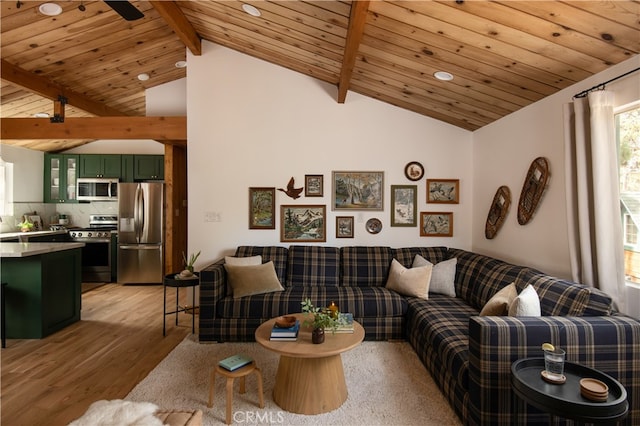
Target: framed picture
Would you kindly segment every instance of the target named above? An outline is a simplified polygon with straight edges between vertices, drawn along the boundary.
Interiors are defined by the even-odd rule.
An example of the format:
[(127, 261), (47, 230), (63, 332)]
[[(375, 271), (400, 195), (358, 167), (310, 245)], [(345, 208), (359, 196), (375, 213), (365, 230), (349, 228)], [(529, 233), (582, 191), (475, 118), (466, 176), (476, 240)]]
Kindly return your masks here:
[(453, 212), (420, 212), (420, 236), (430, 236), (449, 237), (453, 236)]
[(336, 238), (354, 238), (354, 216), (336, 216)]
[(326, 242), (326, 205), (281, 205), (281, 242)]
[(366, 210), (379, 211), (383, 210), (384, 171), (332, 171), (333, 183), (333, 209), (338, 210)]
[(424, 174), (424, 168), (421, 163), (413, 161), (407, 164), (404, 171), (405, 175), (409, 180), (413, 181), (417, 181), (423, 178)]
[(249, 229), (275, 229), (275, 187), (249, 187)]
[(459, 179), (427, 179), (427, 203), (458, 204), (459, 202)]
[(323, 189), (323, 175), (305, 175), (305, 197), (322, 197), (324, 192)]
[(417, 203), (417, 185), (391, 185), (391, 222), (390, 226), (395, 227), (417, 227), (417, 211), (416, 207)]

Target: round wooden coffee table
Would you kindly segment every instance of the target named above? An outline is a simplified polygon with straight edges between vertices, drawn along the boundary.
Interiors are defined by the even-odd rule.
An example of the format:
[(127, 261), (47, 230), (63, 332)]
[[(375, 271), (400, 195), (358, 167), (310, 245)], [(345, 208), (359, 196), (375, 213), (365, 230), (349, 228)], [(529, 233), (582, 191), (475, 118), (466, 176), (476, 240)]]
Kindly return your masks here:
[[(270, 335), (276, 319), (272, 319), (259, 326), (255, 333), (256, 341), (266, 349), (280, 354), (280, 358), (273, 391), (274, 401), (283, 409), (290, 412), (309, 415), (324, 413), (337, 409), (346, 401), (347, 393), (341, 354), (356, 347), (363, 341), (365, 333), (363, 327), (354, 320), (354, 333), (332, 333), (329, 329), (325, 333), (325, 341), (321, 344), (312, 344), (311, 339), (311, 327), (301, 327), (298, 338), (296, 342), (270, 341)], [(295, 314), (302, 324), (306, 314)]]

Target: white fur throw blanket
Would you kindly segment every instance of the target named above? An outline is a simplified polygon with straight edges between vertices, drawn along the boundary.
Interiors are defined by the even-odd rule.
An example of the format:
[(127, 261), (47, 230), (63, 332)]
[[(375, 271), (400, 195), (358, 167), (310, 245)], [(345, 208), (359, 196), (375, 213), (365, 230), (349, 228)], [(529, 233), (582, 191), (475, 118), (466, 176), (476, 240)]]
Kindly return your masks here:
[(92, 403), (83, 416), (70, 423), (69, 426), (163, 426), (163, 422), (153, 415), (160, 408), (154, 404), (146, 402), (134, 402), (122, 400), (102, 400)]

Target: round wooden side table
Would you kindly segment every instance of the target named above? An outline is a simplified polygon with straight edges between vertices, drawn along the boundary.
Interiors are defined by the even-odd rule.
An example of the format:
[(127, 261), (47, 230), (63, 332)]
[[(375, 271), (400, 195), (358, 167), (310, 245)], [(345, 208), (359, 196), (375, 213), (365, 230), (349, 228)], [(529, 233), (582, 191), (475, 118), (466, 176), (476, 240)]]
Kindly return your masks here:
[[(192, 312), (192, 333), (195, 333), (195, 287), (199, 285), (199, 274), (194, 272), (194, 278), (186, 279), (176, 279), (176, 273), (164, 276), (163, 285), (164, 294), (163, 303), (163, 336), (166, 336), (166, 316), (168, 315), (175, 314), (175, 325), (178, 326), (178, 313), (182, 312), (186, 312), (190, 309), (187, 306), (181, 307), (179, 305), (179, 289), (182, 288), (193, 287), (192, 296), (192, 304), (191, 308)], [(167, 287), (171, 287), (176, 288), (176, 305), (174, 311), (167, 312), (166, 307), (167, 291)]]
[[(588, 423), (614, 423), (626, 416), (628, 412), (627, 392), (623, 385), (612, 377), (600, 371), (572, 362), (565, 362), (564, 373), (567, 381), (563, 384), (552, 384), (547, 382), (541, 377), (541, 373), (544, 368), (544, 358), (525, 358), (514, 362), (511, 367), (512, 377), (512, 387), (517, 396), (523, 401), (549, 414)], [(604, 382), (609, 388), (608, 400), (601, 402), (594, 402), (582, 396), (580, 390), (580, 381), (584, 378), (593, 378)]]

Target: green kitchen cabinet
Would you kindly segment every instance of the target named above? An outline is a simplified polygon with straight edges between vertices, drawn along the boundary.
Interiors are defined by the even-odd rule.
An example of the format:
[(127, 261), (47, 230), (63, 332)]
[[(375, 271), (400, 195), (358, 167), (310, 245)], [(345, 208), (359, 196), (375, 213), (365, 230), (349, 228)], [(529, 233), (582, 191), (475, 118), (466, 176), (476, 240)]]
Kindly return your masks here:
[(136, 181), (145, 180), (164, 180), (164, 155), (134, 155), (134, 178)]
[(71, 324), (80, 320), (81, 302), (81, 248), (75, 248), (25, 257), (1, 259), (1, 281), (8, 283), (5, 290), (6, 302), (6, 337), (18, 339), (36, 339), (45, 337)]
[(45, 203), (77, 203), (76, 188), (78, 173), (79, 155), (67, 154), (51, 154), (45, 153), (44, 160), (44, 199)]
[(122, 154), (121, 157), (121, 167), (120, 182), (134, 182), (134, 154)]
[(80, 163), (79, 168), (79, 176), (83, 178), (120, 178), (121, 172), (121, 155), (117, 154), (82, 154), (79, 158)]

